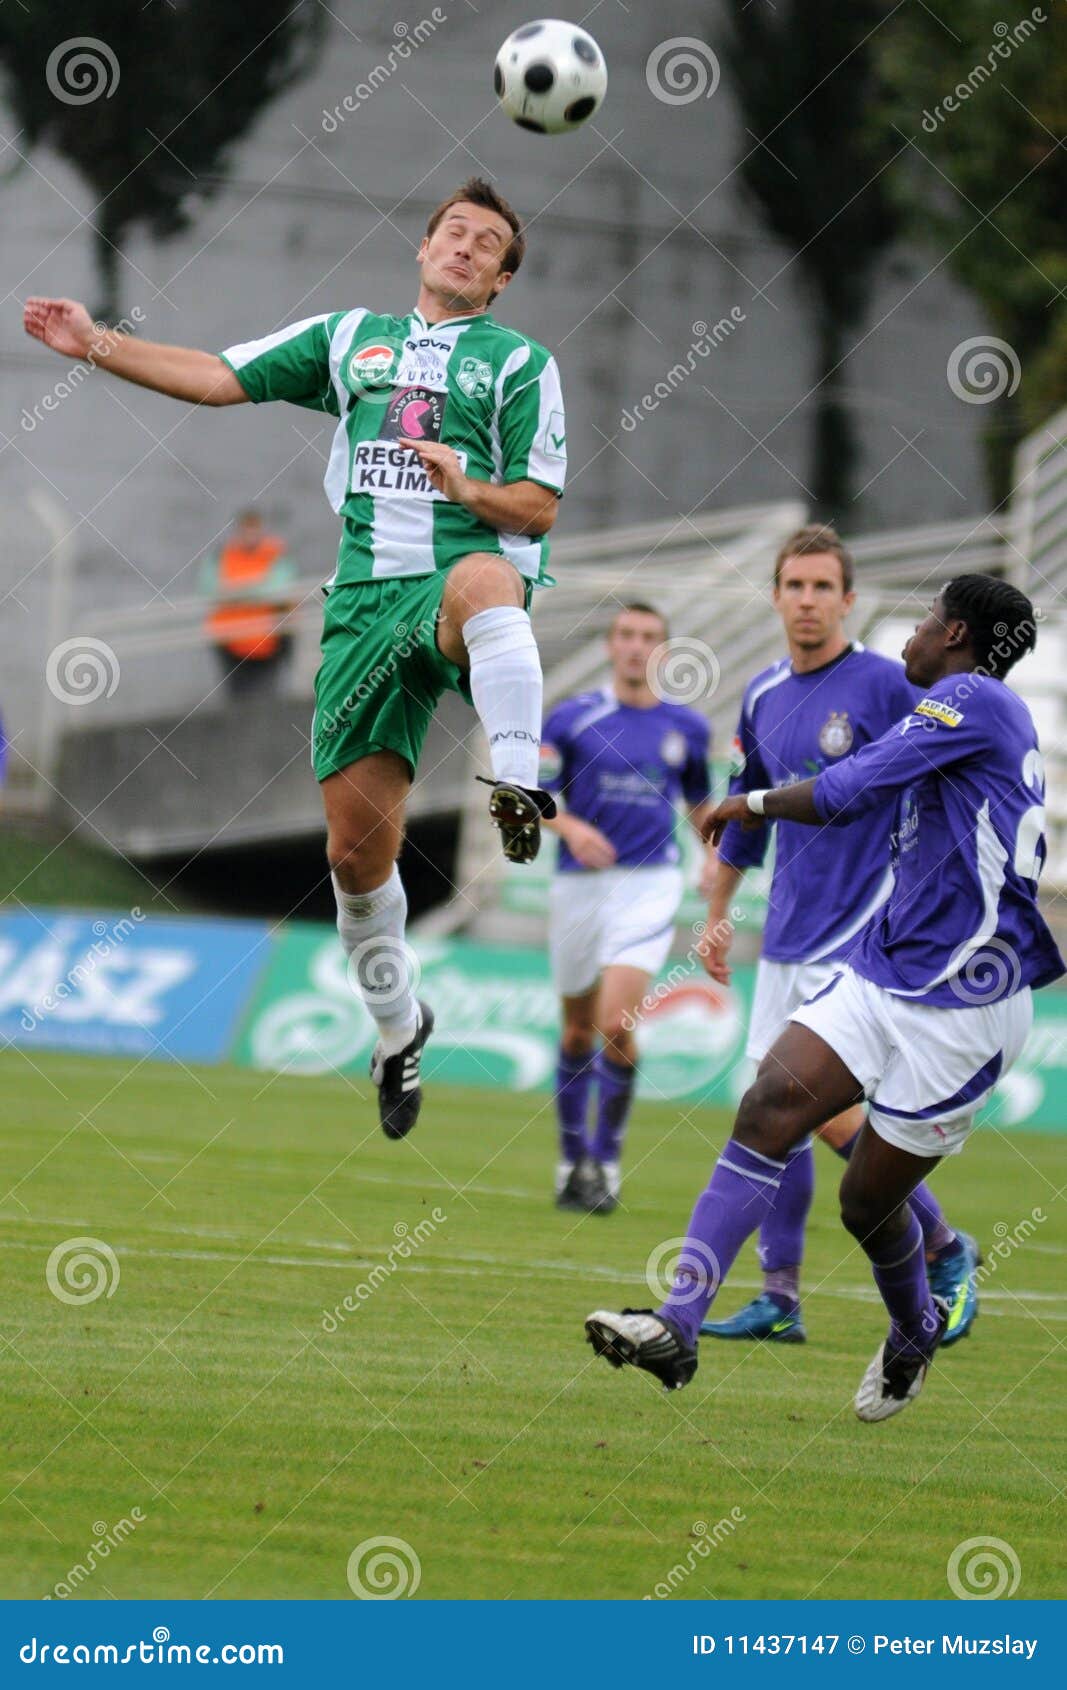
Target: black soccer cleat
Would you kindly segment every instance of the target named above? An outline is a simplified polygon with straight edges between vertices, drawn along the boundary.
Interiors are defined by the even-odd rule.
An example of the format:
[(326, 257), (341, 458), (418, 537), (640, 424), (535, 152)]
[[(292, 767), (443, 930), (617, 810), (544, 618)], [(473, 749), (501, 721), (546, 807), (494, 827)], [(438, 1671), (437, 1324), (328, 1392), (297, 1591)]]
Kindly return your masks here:
[(884, 1341), (867, 1368), (854, 1399), (854, 1409), (857, 1417), (866, 1422), (882, 1421), (900, 1412), (917, 1397), (925, 1381), (933, 1355), (944, 1335), (950, 1311), (948, 1306), (941, 1298), (933, 1298), (939, 1324), (928, 1342), (920, 1346), (911, 1341), (898, 1348), (892, 1347), (889, 1338)]
[(667, 1390), (681, 1389), (691, 1381), (698, 1367), (697, 1348), (687, 1345), (673, 1324), (649, 1310), (624, 1309), (618, 1313), (600, 1310), (590, 1315), (585, 1322), (586, 1335), (596, 1354), (602, 1356), (615, 1368), (631, 1365), (652, 1373)]
[(613, 1212), (617, 1207), (617, 1200), (611, 1193), (603, 1165), (588, 1156), (583, 1156), (574, 1166), (556, 1200), (556, 1206), (561, 1209), (579, 1212), (606, 1214)]
[(371, 1056), (370, 1076), (379, 1093), (379, 1112), (382, 1129), (387, 1139), (398, 1140), (403, 1138), (415, 1127), (421, 1106), (420, 1063), (423, 1049), (434, 1028), (434, 1012), (427, 1003), (419, 1001), (419, 1024), (413, 1037), (402, 1050), (386, 1057), (378, 1044)]
[(510, 862), (528, 864), (537, 858), (541, 842), (541, 819), (553, 819), (557, 812), (556, 800), (543, 789), (529, 789), (508, 781), (497, 781), (478, 775), (479, 781), (492, 787), (489, 808), (490, 819), (500, 831), (504, 856)]

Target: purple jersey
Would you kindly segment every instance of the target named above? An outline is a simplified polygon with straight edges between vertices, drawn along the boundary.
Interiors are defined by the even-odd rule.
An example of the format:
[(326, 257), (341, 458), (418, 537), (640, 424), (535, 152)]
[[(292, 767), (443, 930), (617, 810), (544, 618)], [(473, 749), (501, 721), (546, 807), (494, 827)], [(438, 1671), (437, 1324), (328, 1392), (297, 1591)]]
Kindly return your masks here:
[[(796, 674), (788, 657), (757, 675), (746, 691), (735, 746), (735, 771), (729, 787), (732, 794), (786, 785), (813, 777), (879, 737), (909, 712), (919, 694), (905, 679), (903, 665), (857, 645), (814, 671)], [(761, 954), (774, 961), (798, 963), (846, 956), (891, 889), (890, 842), (895, 803), (887, 798), (880, 813), (852, 831), (846, 846), (838, 832), (781, 820), (750, 831), (733, 822), (726, 827), (719, 847), (721, 859), (742, 869), (762, 864), (773, 824), (776, 830), (774, 867)]]
[(889, 900), (848, 959), (858, 973), (891, 992), (948, 1008), (995, 1001), (1028, 986), (1043, 986), (1064, 973), (1063, 961), (1036, 904), (1037, 881), (1045, 859), (1043, 766), (1033, 722), (1026, 704), (1000, 681), (969, 672), (945, 678), (933, 685), (901, 724), (818, 778), (813, 793), (817, 811), (836, 826), (881, 809), (888, 798), (898, 802), (893, 842), (896, 879)]
[[(544, 725), (540, 781), (545, 789), (562, 794), (569, 811), (600, 829), (616, 849), (616, 865), (631, 867), (678, 863), (680, 852), (675, 840), (675, 806), (680, 796), (695, 806), (710, 798), (709, 766), (710, 726), (695, 710), (665, 701), (643, 708), (622, 704), (608, 687), (565, 700), (550, 713)], [(583, 870), (560, 839), (558, 869), (566, 871)]]

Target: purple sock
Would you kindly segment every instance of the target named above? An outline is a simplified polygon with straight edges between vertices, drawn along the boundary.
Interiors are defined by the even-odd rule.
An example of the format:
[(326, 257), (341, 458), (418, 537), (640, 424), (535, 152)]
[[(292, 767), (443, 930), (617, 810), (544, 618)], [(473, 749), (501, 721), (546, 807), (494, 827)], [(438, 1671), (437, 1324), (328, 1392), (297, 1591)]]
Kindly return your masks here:
[(803, 1258), (805, 1229), (814, 1190), (814, 1157), (810, 1139), (788, 1153), (774, 1206), (763, 1221), (760, 1230), (759, 1257), (765, 1278), (765, 1290), (795, 1305), (799, 1297), (799, 1268)]
[(625, 1128), (632, 1101), (636, 1075), (636, 1067), (621, 1065), (611, 1060), (602, 1049), (596, 1058), (595, 1072), (598, 1088), (597, 1118), (591, 1153), (595, 1160), (602, 1163), (619, 1161)]
[(760, 1226), (770, 1205), (774, 1203), (784, 1165), (747, 1148), (731, 1138), (717, 1162), (706, 1190), (698, 1199), (691, 1218), (684, 1247), (680, 1253), (671, 1293), (657, 1312), (672, 1321), (688, 1343), (694, 1344), (710, 1303), (746, 1239)]
[(922, 1229), (914, 1212), (910, 1212), (907, 1229), (888, 1244), (874, 1248), (863, 1245), (871, 1261), (874, 1278), (891, 1319), (891, 1335), (897, 1346), (909, 1342), (927, 1354), (937, 1323), (937, 1317), (928, 1286)]
[[(957, 1241), (957, 1234), (946, 1222), (940, 1205), (927, 1182), (921, 1181), (913, 1191), (909, 1200), (922, 1228), (925, 1249), (927, 1256), (935, 1255)], [(859, 1135), (858, 1131), (846, 1144), (834, 1147), (835, 1153), (847, 1161)]]
[(589, 1095), (593, 1076), (594, 1053), (570, 1057), (561, 1046), (558, 1057), (555, 1092), (559, 1129), (561, 1160), (576, 1164), (586, 1153), (586, 1121)]

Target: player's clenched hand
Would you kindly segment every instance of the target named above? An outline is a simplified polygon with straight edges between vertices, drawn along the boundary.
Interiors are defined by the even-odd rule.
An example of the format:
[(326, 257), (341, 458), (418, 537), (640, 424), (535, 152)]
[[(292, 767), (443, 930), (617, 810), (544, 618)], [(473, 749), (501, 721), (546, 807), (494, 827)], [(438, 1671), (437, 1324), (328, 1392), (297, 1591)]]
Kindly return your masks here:
[(67, 299), (55, 299), (33, 296), (27, 299), (24, 308), (24, 327), (26, 332), (62, 355), (77, 358), (84, 358), (96, 336), (95, 326), (87, 310), (81, 303)]
[(468, 486), (468, 479), (462, 468), (457, 454), (453, 448), (438, 441), (423, 440), (401, 437), (398, 443), (416, 453), (433, 487), (447, 499), (456, 503), (464, 503), (463, 496)]
[(730, 984), (730, 971), (728, 957), (734, 934), (733, 926), (727, 917), (723, 916), (714, 922), (707, 925), (696, 946), (696, 952), (707, 974), (722, 985)]
[(761, 825), (761, 818), (748, 809), (746, 797), (742, 794), (728, 797), (712, 808), (703, 818), (701, 824), (701, 834), (706, 843), (711, 843), (717, 846), (720, 841), (726, 825), (731, 821), (737, 821), (747, 828), (753, 828)]
[(560, 830), (571, 853), (583, 867), (591, 869), (604, 869), (612, 866), (616, 860), (616, 851), (608, 838), (595, 827), (575, 817), (565, 818), (566, 826)]

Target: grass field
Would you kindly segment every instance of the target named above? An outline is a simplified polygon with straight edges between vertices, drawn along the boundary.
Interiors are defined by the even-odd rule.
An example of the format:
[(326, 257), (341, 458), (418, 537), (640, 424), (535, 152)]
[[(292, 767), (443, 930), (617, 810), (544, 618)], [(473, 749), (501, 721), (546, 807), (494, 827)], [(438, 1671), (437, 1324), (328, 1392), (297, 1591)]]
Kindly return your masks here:
[[(347, 1564), (355, 1547), (380, 1536), (403, 1539), (422, 1565), (418, 1597), (637, 1597), (669, 1588), (680, 1597), (945, 1597), (951, 1550), (976, 1535), (1005, 1539), (1021, 1562), (1020, 1598), (1063, 1594), (1064, 1215), (1067, 1137), (982, 1134), (938, 1178), (947, 1208), (988, 1243), (1037, 1209), (1046, 1218), (994, 1273), (976, 1334), (938, 1363), (920, 1403), (887, 1426), (860, 1426), (850, 1396), (884, 1326), (864, 1266), (833, 1216), (838, 1164), (821, 1150), (807, 1272), (809, 1343), (804, 1349), (705, 1345), (694, 1385), (669, 1397), (643, 1375), (610, 1372), (582, 1342), (582, 1318), (593, 1306), (648, 1302), (643, 1269), (652, 1248), (681, 1232), (726, 1122), (642, 1105), (632, 1128), (625, 1210), (610, 1218), (560, 1216), (547, 1198), (553, 1154), (548, 1099), (434, 1088), (414, 1138), (391, 1146), (377, 1132), (366, 1085), (8, 1052), (1, 1057), (4, 1304), (0, 1410), (4, 1426), (0, 1575), (5, 1596), (41, 1597), (63, 1581), (80, 1597), (348, 1597)], [(55, 1246), (83, 1236), (112, 1248), (121, 1273), (112, 1295), (72, 1304), (52, 1294), (45, 1270)], [(719, 1305), (728, 1310), (755, 1278), (748, 1253)], [(115, 1543), (71, 1586), (105, 1527)]]

